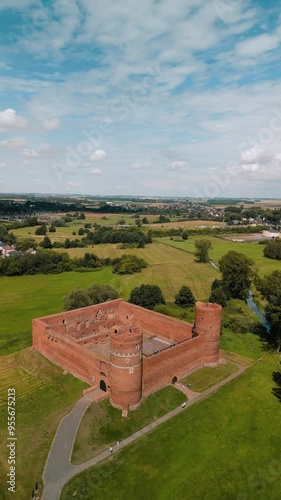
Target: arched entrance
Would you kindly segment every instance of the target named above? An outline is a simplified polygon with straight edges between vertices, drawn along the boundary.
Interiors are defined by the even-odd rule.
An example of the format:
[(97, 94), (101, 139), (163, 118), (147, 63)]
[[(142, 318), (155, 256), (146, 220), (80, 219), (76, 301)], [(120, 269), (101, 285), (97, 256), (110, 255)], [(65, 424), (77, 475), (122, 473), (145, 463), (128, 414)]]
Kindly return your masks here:
[(106, 384), (104, 380), (100, 380), (100, 389), (105, 392), (106, 392)]
[(176, 376), (174, 376), (172, 380), (172, 384), (175, 385), (178, 380)]

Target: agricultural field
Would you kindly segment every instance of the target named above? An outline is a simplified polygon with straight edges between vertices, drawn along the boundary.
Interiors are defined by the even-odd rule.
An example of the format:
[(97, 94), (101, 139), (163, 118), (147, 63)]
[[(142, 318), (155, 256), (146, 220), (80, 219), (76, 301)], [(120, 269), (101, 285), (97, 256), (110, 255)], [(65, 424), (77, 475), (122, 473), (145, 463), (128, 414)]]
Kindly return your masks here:
[(145, 500), (152, 497), (158, 500), (189, 498), (196, 500), (211, 500), (223, 498), (230, 500), (245, 499), (252, 500), (268, 498), (272, 500), (279, 500), (281, 483), (280, 401), (271, 393), (275, 384), (272, 379), (272, 373), (280, 368), (280, 357), (269, 352), (255, 364), (247, 369), (245, 373), (204, 400), (188, 409), (111, 457), (101, 464), (77, 476), (65, 486), (61, 500), (89, 498), (102, 499), (107, 498)]
[[(192, 290), (197, 300), (206, 300), (210, 293), (210, 287), (213, 280), (218, 276), (218, 272), (209, 264), (200, 264), (195, 262), (193, 255), (185, 252), (180, 252), (175, 248), (169, 247), (160, 243), (157, 242), (149, 244), (144, 248), (136, 248), (120, 249), (118, 244), (105, 244), (95, 245), (87, 248), (87, 251), (91, 251), (101, 258), (111, 257), (112, 258), (119, 257), (125, 253), (133, 254), (147, 261), (148, 267), (140, 273), (120, 277), (120, 294), (123, 298), (128, 299), (131, 289), (143, 283), (152, 283), (160, 286), (167, 301), (172, 302), (175, 294), (183, 284), (188, 284)], [(80, 257), (85, 254), (85, 249), (81, 248), (67, 250), (71, 257)]]
[(194, 240), (203, 238), (211, 241), (213, 249), (210, 252), (210, 258), (214, 263), (218, 264), (220, 258), (229, 251), (233, 250), (244, 254), (253, 259), (260, 275), (268, 274), (275, 270), (281, 270), (281, 262), (276, 260), (270, 259), (263, 256), (264, 245), (261, 245), (257, 243), (251, 243), (245, 242), (241, 243), (235, 242), (220, 238), (204, 236), (200, 236), (196, 237), (192, 236), (187, 240), (180, 242), (174, 241), (169, 238), (157, 238), (153, 239), (160, 243), (192, 253), (194, 252)]
[[(69, 374), (63, 375), (63, 370), (51, 363), (37, 352), (30, 349), (26, 349), (8, 356), (0, 356), (0, 378), (1, 382), (0, 397), (0, 437), (1, 443), (6, 443), (7, 437), (7, 388), (15, 388), (16, 394), (16, 463), (17, 481), (16, 498), (21, 499), (31, 498), (31, 493), (37, 480), (42, 486), (42, 474), (46, 458), (50, 448), (55, 432), (62, 417), (68, 413), (87, 385)], [(7, 461), (8, 454), (6, 446), (2, 446), (0, 450), (1, 477), (0, 484), (1, 500), (11, 498), (7, 491), (6, 476), (8, 466)]]

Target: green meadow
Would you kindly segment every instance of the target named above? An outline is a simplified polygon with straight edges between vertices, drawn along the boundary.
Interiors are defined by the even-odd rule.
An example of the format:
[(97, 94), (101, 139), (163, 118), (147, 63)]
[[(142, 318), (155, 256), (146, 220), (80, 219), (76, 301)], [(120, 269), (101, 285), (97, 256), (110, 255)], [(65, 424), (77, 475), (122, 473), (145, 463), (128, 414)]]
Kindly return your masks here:
[(252, 500), (263, 499), (280, 500), (281, 476), (280, 403), (272, 393), (272, 389), (275, 385), (272, 379), (272, 373), (280, 367), (280, 359), (276, 354), (266, 353), (262, 360), (247, 369), (245, 373), (221, 388), (214, 394), (186, 410), (102, 463), (72, 479), (64, 488), (61, 500), (69, 500), (70, 498), (103, 500), (108, 497), (117, 500), (176, 499), (209, 500)]

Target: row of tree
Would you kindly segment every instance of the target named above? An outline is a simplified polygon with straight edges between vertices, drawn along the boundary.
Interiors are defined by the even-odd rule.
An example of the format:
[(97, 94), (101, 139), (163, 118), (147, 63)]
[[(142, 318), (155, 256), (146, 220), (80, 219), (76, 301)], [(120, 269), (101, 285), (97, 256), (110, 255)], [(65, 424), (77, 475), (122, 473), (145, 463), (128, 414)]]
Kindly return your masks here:
[(107, 259), (103, 260), (98, 258), (94, 253), (86, 253), (82, 258), (71, 259), (67, 253), (60, 253), (49, 250), (40, 250), (35, 254), (25, 253), (12, 255), (4, 259), (0, 259), (0, 276), (16, 276), (42, 274), (54, 274), (82, 269), (92, 269), (100, 267), (109, 263)]

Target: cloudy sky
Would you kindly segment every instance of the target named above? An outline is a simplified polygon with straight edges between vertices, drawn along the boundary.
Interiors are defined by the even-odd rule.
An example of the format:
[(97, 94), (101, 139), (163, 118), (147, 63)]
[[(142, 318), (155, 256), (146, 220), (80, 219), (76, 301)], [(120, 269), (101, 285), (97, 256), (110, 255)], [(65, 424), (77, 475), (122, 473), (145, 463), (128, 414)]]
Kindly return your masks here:
[(0, 192), (26, 192), (192, 196), (280, 197), (281, 175), (281, 0), (21, 0), (0, 0), (1, 31), (0, 38)]

